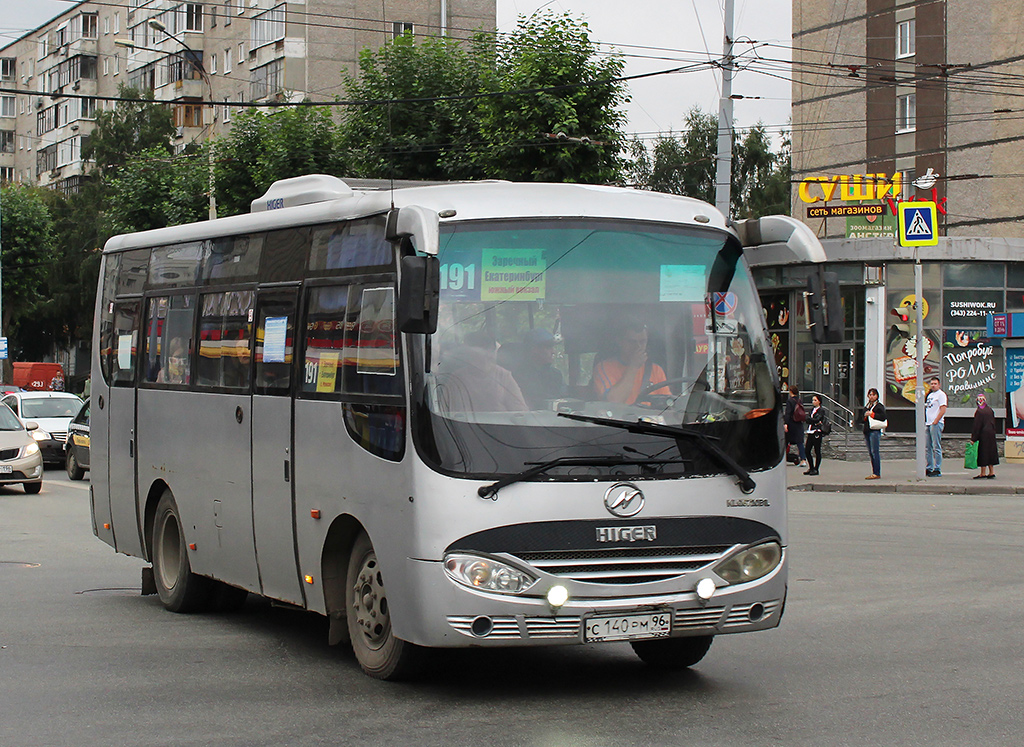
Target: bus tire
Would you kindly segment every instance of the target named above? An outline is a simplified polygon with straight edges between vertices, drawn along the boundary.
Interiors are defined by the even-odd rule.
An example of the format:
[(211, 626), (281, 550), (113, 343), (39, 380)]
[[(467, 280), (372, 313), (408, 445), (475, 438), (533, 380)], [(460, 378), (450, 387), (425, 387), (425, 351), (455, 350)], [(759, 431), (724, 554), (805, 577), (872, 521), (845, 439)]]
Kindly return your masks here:
[(391, 625), (390, 612), (382, 578), (373, 547), (365, 532), (361, 532), (354, 542), (347, 571), (345, 593), (347, 625), (354, 654), (364, 672), (377, 679), (392, 680), (402, 679), (414, 674), (421, 652), (419, 648), (394, 636)]
[(643, 662), (652, 667), (665, 670), (675, 670), (688, 668), (696, 664), (704, 658), (712, 643), (714, 636), (703, 636), (655, 639), (631, 641), (631, 645), (635, 653)]
[(66, 462), (66, 471), (70, 480), (82, 480), (84, 477), (85, 471), (78, 463), (74, 455), (73, 449), (69, 449), (67, 453)]
[(155, 585), (160, 601), (168, 611), (183, 613), (203, 610), (209, 605), (214, 585), (211, 580), (192, 573), (181, 523), (171, 490), (165, 490), (158, 503), (153, 524), (151, 543)]

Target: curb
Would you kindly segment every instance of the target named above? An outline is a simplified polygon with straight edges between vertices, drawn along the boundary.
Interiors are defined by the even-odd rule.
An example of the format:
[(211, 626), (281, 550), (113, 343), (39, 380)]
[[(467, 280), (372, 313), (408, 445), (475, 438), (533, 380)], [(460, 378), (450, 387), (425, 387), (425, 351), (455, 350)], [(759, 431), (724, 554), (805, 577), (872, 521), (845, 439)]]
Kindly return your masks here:
[(870, 493), (886, 494), (895, 493), (967, 495), (1024, 495), (1024, 487), (1008, 485), (991, 485), (984, 488), (964, 485), (908, 484), (871, 484), (815, 483), (804, 483), (788, 486), (789, 491), (804, 492), (857, 493), (861, 494)]

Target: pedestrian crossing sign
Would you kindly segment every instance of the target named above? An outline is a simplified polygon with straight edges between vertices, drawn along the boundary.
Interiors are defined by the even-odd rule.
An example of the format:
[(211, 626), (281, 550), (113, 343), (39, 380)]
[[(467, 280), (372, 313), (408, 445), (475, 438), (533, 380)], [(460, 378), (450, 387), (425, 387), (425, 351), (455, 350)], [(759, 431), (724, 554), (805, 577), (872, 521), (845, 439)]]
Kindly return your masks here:
[(936, 226), (936, 218), (937, 212), (935, 202), (929, 201), (914, 201), (898, 203), (899, 235), (899, 244), (906, 247), (923, 246), (935, 246), (938, 242)]

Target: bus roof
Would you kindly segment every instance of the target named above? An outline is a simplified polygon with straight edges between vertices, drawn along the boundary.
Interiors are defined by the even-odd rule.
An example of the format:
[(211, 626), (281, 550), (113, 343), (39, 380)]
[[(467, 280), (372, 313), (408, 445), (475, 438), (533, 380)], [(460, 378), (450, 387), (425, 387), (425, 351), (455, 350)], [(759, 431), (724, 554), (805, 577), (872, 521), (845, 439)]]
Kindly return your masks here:
[(689, 225), (701, 225), (726, 230), (725, 218), (712, 205), (691, 198), (641, 190), (597, 185), (490, 181), (435, 184), (396, 183), (393, 190), (386, 181), (353, 181), (349, 183), (332, 176), (310, 175), (275, 182), (265, 195), (253, 201), (252, 212), (218, 219), (116, 236), (107, 241), (103, 251), (112, 252), (134, 248), (215, 238), (248, 232), (349, 219), (384, 213), (393, 207), (420, 206), (442, 214), (442, 223), (485, 219), (562, 217), (573, 218), (620, 218)]

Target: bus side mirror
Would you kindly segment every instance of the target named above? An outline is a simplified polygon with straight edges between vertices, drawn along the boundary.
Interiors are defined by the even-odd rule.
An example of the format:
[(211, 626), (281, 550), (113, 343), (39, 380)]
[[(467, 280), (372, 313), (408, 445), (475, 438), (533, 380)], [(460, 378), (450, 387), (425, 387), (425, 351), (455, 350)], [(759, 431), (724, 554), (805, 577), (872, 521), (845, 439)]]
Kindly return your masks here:
[(402, 256), (397, 311), (397, 322), (400, 332), (413, 333), (432, 334), (436, 331), (439, 299), (440, 273), (440, 263), (436, 256), (414, 256)]
[(833, 272), (823, 272), (820, 267), (812, 270), (808, 278), (805, 301), (812, 340), (818, 344), (843, 342), (845, 334), (845, 322), (841, 299), (837, 274)]

